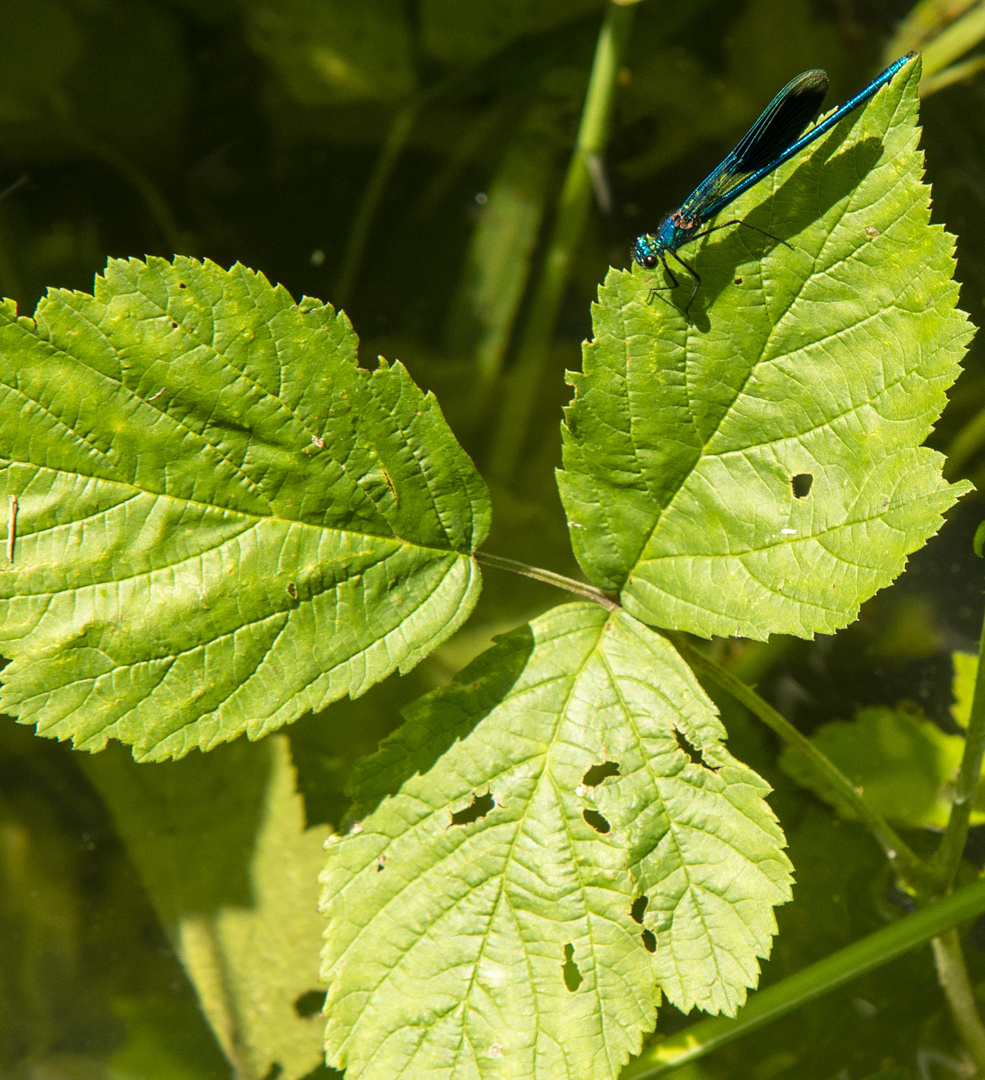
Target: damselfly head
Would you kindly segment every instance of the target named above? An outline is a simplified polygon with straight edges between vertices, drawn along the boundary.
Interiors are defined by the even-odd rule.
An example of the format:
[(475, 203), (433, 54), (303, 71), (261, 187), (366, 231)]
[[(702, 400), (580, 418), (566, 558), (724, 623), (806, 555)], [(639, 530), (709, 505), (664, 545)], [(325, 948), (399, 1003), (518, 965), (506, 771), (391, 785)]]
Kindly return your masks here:
[(645, 269), (653, 269), (657, 266), (659, 259), (659, 249), (654, 237), (646, 233), (636, 238), (633, 249), (633, 260)]

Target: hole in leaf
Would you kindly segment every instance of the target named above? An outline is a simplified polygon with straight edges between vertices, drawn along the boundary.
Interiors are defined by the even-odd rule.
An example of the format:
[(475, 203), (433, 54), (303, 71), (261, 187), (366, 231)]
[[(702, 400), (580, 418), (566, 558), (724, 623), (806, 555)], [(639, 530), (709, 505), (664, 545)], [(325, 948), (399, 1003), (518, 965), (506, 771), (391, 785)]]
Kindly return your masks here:
[(294, 1002), (294, 1009), (297, 1015), (302, 1018), (308, 1018), (321, 1012), (325, 999), (325, 990), (311, 990), (300, 995)]
[(738, 286), (743, 284), (743, 278), (741, 277), (735, 277), (733, 283), (734, 285)]
[(286, 586), (286, 590), (291, 599), (296, 601), (298, 598), (298, 589), (296, 583), (292, 581)]
[(687, 755), (692, 764), (703, 765), (703, 760), (699, 750), (697, 750), (681, 732), (675, 729), (675, 736), (677, 744), (682, 751)]
[(638, 924), (642, 924), (644, 915), (649, 901), (647, 895), (643, 895), (634, 900), (631, 910), (632, 917)]
[(382, 855), (377, 858), (377, 872), (384, 871), (386, 863), (386, 859), (385, 855)]
[(620, 766), (618, 762), (604, 762), (590, 767), (583, 776), (582, 783), (587, 786), (596, 787), (609, 777), (620, 775)]
[(792, 477), (791, 481), (794, 497), (799, 499), (807, 496), (810, 492), (813, 482), (813, 475), (805, 472)]
[(656, 939), (653, 933), (647, 929), (643, 929), (641, 936), (642, 942), (646, 950), (651, 953), (656, 953)]
[(475, 822), (490, 812), (495, 806), (495, 800), (491, 793), (480, 796), (473, 794), (472, 802), (469, 806), (451, 815), (451, 825), (465, 825)]
[(182, 282), (178, 285), (179, 289), (183, 289), (187, 288), (186, 283)]
[(574, 949), (573, 945), (569, 943), (564, 946), (564, 963), (562, 969), (565, 985), (569, 992), (574, 992), (579, 988), (583, 980), (579, 968), (573, 959)]
[(584, 820), (597, 832), (604, 835), (611, 831), (611, 825), (603, 815), (596, 811), (591, 809), (585, 809), (583, 813)]
[(171, 324), (171, 328), (173, 329), (177, 329), (178, 327), (178, 323), (176, 322), (172, 322)]

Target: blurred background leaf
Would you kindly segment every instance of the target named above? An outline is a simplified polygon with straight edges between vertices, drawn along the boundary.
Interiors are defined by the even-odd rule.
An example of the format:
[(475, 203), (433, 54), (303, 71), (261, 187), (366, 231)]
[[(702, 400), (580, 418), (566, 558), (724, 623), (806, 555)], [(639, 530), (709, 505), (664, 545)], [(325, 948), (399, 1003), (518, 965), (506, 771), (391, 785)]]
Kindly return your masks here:
[(254, 744), (240, 740), (221, 752), (191, 757), (155, 768), (139, 767), (120, 746), (89, 758), (83, 766), (111, 812), (117, 829), (199, 998), (200, 1005), (237, 1076), (267, 1076), (273, 1068), (287, 1080), (296, 1080), (318, 1066), (322, 1056), (321, 1001), (316, 969), (323, 928), (317, 912), (317, 875), (324, 860), (323, 845), (330, 831), (323, 826), (306, 830), (287, 739), (282, 736)]
[(356, 0), (243, 0), (248, 41), (257, 54), (266, 59), (291, 98), (301, 105), (323, 106), (359, 100), (398, 101), (416, 88), (410, 29), (403, 6), (396, 0), (382, 0), (369, 6)]

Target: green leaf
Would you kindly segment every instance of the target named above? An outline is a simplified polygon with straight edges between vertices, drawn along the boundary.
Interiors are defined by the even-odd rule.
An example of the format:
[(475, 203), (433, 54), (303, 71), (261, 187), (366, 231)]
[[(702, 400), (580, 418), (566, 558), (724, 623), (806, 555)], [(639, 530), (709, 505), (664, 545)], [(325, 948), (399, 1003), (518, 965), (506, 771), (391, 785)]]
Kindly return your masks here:
[(942, 455), (920, 446), (941, 411), (973, 329), (956, 305), (951, 236), (929, 222), (929, 188), (922, 184), (916, 92), (919, 65), (914, 62), (862, 109), (735, 202), (726, 213), (772, 233), (793, 249), (739, 225), (716, 233), (684, 252), (702, 276), (689, 327), (682, 313), (693, 283), (681, 271), (681, 289), (648, 298), (651, 286), (664, 284), (663, 271), (610, 271), (594, 312), (595, 339), (584, 350), (584, 373), (569, 375), (577, 394), (566, 415), (564, 465), (559, 481), (579, 562), (595, 584), (619, 591), (625, 609), (644, 621), (709, 636), (737, 634), (760, 639), (778, 631), (806, 637), (843, 627), (855, 618), (861, 603), (901, 573), (907, 557), (941, 526), (941, 515), (969, 486), (941, 480)]
[(5, 32), (0, 43), (0, 129), (7, 149), (12, 134), (22, 128), (41, 125), (50, 117), (52, 96), (64, 92), (64, 81), (79, 59), (84, 47), (84, 32), (68, 7), (57, 0), (8, 0), (4, 5)]
[(161, 162), (166, 170), (173, 168), (175, 156), (185, 152), (184, 127), (192, 80), (185, 49), (186, 30), (168, 7), (149, 0), (103, 0), (97, 5), (69, 5), (85, 11), (85, 52), (67, 80), (63, 91), (72, 112), (52, 117), (50, 104), (45, 118), (51, 127), (52, 148), (60, 158), (77, 156), (80, 148), (104, 159), (139, 189), (140, 179), (132, 174), (130, 162), (121, 162), (110, 146), (143, 162)]
[[(860, 709), (852, 722), (838, 721), (821, 725), (810, 739), (853, 783), (873, 808), (892, 822), (909, 827), (944, 828), (953, 803), (954, 785), (965, 741), (959, 736), (945, 734), (932, 721), (905, 709), (877, 706)], [(788, 775), (835, 807), (842, 817), (855, 818), (854, 810), (808, 766), (799, 751), (787, 746), (780, 755), (780, 765)]]
[(951, 709), (952, 717), (959, 726), (966, 729), (970, 721), (971, 710), (974, 694), (975, 682), (977, 677), (978, 655), (961, 652), (955, 652), (951, 654), (954, 667), (954, 676), (952, 682), (952, 690), (955, 701)]
[(973, 540), (973, 550), (978, 557), (982, 557), (985, 546), (985, 522), (981, 522), (976, 530)]
[(247, 269), (177, 260), (111, 261), (93, 296), (54, 290), (39, 303), (35, 320), (17, 317), (9, 301), (0, 312), (0, 508), (11, 504), (14, 561), (0, 575), (0, 650), (13, 661), (3, 670), (2, 708), (45, 734), (97, 751), (112, 737), (133, 746), (138, 759), (160, 760), (247, 734), (259, 737), (348, 693), (354, 697), (396, 669), (408, 670), (461, 625), (477, 598), (480, 577), (468, 553), (486, 536), (489, 514), (486, 487), (449, 431), (434, 399), (421, 393), (399, 363), (369, 372), (355, 366), (357, 341), (345, 316), (310, 298), (295, 305), (286, 291)]
[[(964, 736), (944, 733), (940, 727), (912, 708), (877, 706), (859, 709), (852, 721), (837, 721), (819, 725), (810, 740), (856, 785), (870, 805), (891, 822), (908, 827), (944, 829), (950, 816), (965, 744)], [(787, 745), (780, 754), (780, 765), (793, 780), (821, 797), (847, 819), (855, 818), (854, 810), (806, 762), (797, 750)], [(952, 654), (954, 665), (952, 717), (961, 728), (967, 728), (977, 672), (977, 655), (956, 652)], [(985, 821), (985, 790), (979, 784), (970, 821), (977, 826)]]
[(117, 993), (113, 1001), (113, 1011), (125, 1030), (124, 1040), (114, 1052), (103, 1074), (110, 1080), (216, 1080), (228, 1067), (218, 1049), (208, 1026), (202, 1021), (197, 1002), (190, 993), (185, 1001), (175, 995), (171, 992), (145, 993), (124, 997)]
[(451, 310), (445, 344), (452, 355), (474, 357), (466, 383), (473, 395), (472, 426), (477, 426), (490, 406), (490, 392), (499, 376), (525, 289), (553, 176), (557, 142), (553, 135), (560, 127), (559, 108), (540, 105), (530, 109), (517, 130), (488, 187), (487, 201), (471, 239), (462, 285)]
[(604, 6), (599, 0), (570, 0), (562, 5), (553, 0), (485, 0), (480, 4), (464, 4), (457, 0), (423, 0), (420, 12), (423, 45), (429, 53), (443, 62), (458, 65), (475, 64), (520, 38), (543, 33), (598, 11)]
[(34, 162), (71, 161), (76, 165), (81, 154), (89, 154), (118, 170), (131, 182), (147, 185), (151, 182), (136, 171), (133, 160), (173, 162), (179, 150), (178, 136), (187, 103), (189, 80), (180, 27), (167, 7), (144, 0), (101, 0), (96, 5), (65, 0), (5, 0), (3, 5), (4, 33), (0, 41), (0, 142), (8, 159), (13, 158), (22, 165)]
[[(285, 1080), (298, 1080), (321, 1062), (322, 1024), (316, 959), (323, 928), (316, 911), (317, 877), (328, 827), (305, 829), (302, 799), (297, 793), (287, 738), (280, 735), (256, 747), (242, 742), (209, 756), (195, 755), (180, 762), (138, 766), (118, 747), (84, 760), (84, 768), (113, 814), (115, 824), (197, 993), (204, 1013), (237, 1075), (262, 1078), (274, 1070)], [(297, 1003), (311, 994), (319, 1000), (314, 1009), (300, 1010)]]
[(328, 1061), (352, 1077), (614, 1077), (653, 1023), (659, 988), (676, 1006), (733, 1014), (758, 976), (758, 958), (768, 954), (775, 925), (772, 907), (790, 898), (790, 875), (781, 833), (765, 801), (768, 785), (724, 750), (724, 731), (710, 701), (669, 643), (624, 613), (608, 613), (594, 605), (572, 603), (503, 638), (461, 673), (454, 684), (424, 697), (404, 711), (408, 721), (355, 773), (352, 788), (360, 821), (329, 847), (322, 905), (329, 922), (324, 958)]
[(270, 61), (295, 101), (307, 106), (328, 106), (359, 100), (393, 101), (404, 98), (416, 89), (412, 42), (403, 5), (397, 0), (375, 0), (370, 5), (358, 0), (245, 0), (248, 36), (253, 47)]

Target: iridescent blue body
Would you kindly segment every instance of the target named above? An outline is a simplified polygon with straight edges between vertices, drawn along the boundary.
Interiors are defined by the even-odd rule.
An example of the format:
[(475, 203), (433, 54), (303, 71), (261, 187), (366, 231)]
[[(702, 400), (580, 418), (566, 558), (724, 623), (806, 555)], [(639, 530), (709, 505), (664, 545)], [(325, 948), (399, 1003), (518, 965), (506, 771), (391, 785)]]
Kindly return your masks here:
[(737, 218), (705, 228), (718, 213), (760, 180), (832, 128), (845, 116), (872, 98), (916, 54), (911, 52), (896, 60), (860, 92), (806, 133), (804, 129), (816, 119), (828, 87), (827, 73), (819, 69), (808, 70), (794, 78), (777, 94), (736, 147), (695, 189), (678, 209), (665, 217), (655, 233), (638, 236), (633, 247), (633, 260), (646, 269), (654, 269), (660, 261), (673, 284), (651, 289), (651, 296), (662, 288), (675, 288), (679, 281), (666, 261), (669, 254), (692, 275), (695, 283), (685, 311), (686, 317), (702, 280), (694, 267), (678, 255), (681, 246), (728, 225), (741, 224), (760, 232), (764, 231)]

